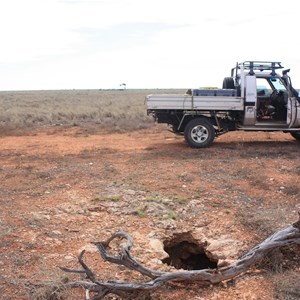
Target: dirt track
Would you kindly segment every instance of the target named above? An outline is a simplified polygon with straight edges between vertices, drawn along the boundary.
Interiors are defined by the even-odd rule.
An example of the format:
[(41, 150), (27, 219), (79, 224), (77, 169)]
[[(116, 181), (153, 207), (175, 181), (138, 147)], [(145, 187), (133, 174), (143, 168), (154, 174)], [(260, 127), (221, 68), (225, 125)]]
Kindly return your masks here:
[[(161, 125), (153, 128), (121, 134), (95, 133), (80, 127), (67, 128), (55, 127), (8, 135), (2, 134), (0, 138), (1, 181), (0, 200), (0, 291), (1, 299), (28, 299), (27, 290), (22, 284), (27, 281), (61, 280), (67, 276), (57, 269), (57, 265), (77, 268), (76, 258), (80, 250), (87, 248), (90, 252), (90, 261), (101, 268), (101, 278), (130, 278), (129, 272), (123, 269), (113, 268), (97, 259), (90, 242), (104, 239), (117, 230), (122, 228), (135, 238), (134, 254), (151, 268), (170, 268), (159, 261), (157, 251), (149, 246), (149, 239), (154, 237), (162, 241), (176, 232), (183, 232), (200, 229), (207, 240), (217, 237), (232, 238), (240, 247), (237, 254), (241, 254), (275, 230), (292, 223), (297, 217), (296, 213), (299, 209), (300, 177), (299, 144), (290, 135), (281, 133), (232, 133), (219, 137), (210, 148), (199, 150), (188, 148), (181, 137), (176, 137)], [(183, 288), (172, 286), (165, 288), (154, 294), (153, 299), (274, 299), (274, 283), (277, 275), (258, 272), (237, 279), (229, 286), (218, 286), (201, 290), (195, 285)], [(296, 272), (300, 272), (300, 262), (293, 262)], [(82, 299), (74, 295), (69, 299)]]

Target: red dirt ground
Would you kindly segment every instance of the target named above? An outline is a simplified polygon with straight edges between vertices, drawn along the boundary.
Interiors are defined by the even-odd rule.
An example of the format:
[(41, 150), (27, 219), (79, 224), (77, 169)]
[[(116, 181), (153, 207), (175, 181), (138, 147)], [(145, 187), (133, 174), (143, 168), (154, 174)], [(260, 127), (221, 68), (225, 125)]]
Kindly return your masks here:
[[(148, 129), (124, 133), (95, 132), (89, 128), (76, 127), (70, 128), (56, 127), (40, 129), (14, 131), (0, 134), (1, 185), (0, 194), (0, 299), (37, 299), (44, 291), (38, 289), (30, 294), (27, 282), (61, 281), (68, 277), (75, 279), (80, 277), (66, 275), (57, 266), (78, 268), (76, 261), (79, 252), (84, 248), (88, 249), (87, 261), (94, 265), (93, 270), (99, 270), (99, 277), (109, 280), (139, 278), (123, 268), (112, 266), (98, 258), (90, 242), (104, 240), (120, 228), (132, 235), (135, 242), (133, 250), (135, 257), (149, 267), (163, 270), (169, 267), (161, 263), (155, 250), (149, 248), (149, 239), (154, 237), (162, 241), (176, 232), (180, 232), (201, 229), (206, 238), (225, 237), (238, 241), (241, 248), (237, 251), (240, 255), (262, 240), (274, 231), (295, 222), (299, 208), (300, 177), (299, 144), (290, 135), (281, 133), (251, 133), (235, 132), (219, 137), (210, 148), (198, 150), (187, 147), (182, 137), (176, 137), (162, 125)], [(231, 283), (202, 289), (196, 285), (169, 285), (152, 294), (154, 299), (274, 299), (276, 274), (264, 269), (256, 270), (237, 278)], [(83, 294), (67, 294), (67, 299), (84, 299)], [(300, 262), (295, 262), (293, 271), (300, 272)]]

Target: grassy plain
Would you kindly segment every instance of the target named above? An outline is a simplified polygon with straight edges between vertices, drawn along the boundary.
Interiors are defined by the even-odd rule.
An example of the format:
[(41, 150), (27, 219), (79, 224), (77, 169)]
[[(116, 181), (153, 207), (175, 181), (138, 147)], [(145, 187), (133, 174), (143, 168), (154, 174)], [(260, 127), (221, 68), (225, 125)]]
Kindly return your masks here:
[(91, 122), (96, 123), (99, 127), (114, 131), (125, 131), (145, 128), (153, 124), (152, 118), (147, 117), (144, 101), (146, 95), (153, 93), (160, 93), (181, 92), (177, 90), (140, 90), (69, 90), (47, 91), (14, 91), (0, 92), (0, 124), (1, 128), (31, 127), (53, 125), (63, 125), (72, 126), (83, 125)]

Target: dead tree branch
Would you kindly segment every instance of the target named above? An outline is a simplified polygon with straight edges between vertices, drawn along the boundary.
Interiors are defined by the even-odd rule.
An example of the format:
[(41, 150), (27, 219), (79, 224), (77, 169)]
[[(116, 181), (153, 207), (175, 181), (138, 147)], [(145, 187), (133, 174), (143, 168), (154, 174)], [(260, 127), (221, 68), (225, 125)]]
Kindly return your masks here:
[[(116, 264), (121, 265), (138, 272), (146, 277), (150, 278), (150, 281), (140, 282), (106, 281), (96, 278), (95, 275), (84, 262), (83, 259), (85, 253), (83, 250), (77, 259), (82, 268), (81, 270), (74, 270), (65, 268), (61, 268), (64, 272), (79, 273), (84, 273), (89, 281), (79, 281), (68, 283), (62, 289), (82, 287), (87, 290), (94, 293), (94, 299), (101, 299), (108, 294), (114, 294), (126, 299), (145, 291), (154, 290), (169, 282), (196, 282), (200, 285), (204, 285), (217, 284), (226, 280), (232, 279), (241, 274), (246, 272), (250, 267), (257, 263), (269, 253), (274, 250), (285, 246), (297, 244), (300, 245), (300, 212), (299, 214), (299, 220), (292, 225), (278, 231), (259, 244), (235, 262), (225, 267), (214, 269), (208, 269), (188, 271), (165, 272), (161, 272), (150, 269), (143, 266), (132, 257), (130, 252), (133, 245), (133, 241), (130, 235), (121, 231), (116, 233), (104, 242), (100, 242), (94, 243), (97, 247), (103, 260)], [(122, 246), (120, 252), (114, 256), (107, 253), (110, 243), (117, 239), (126, 240), (126, 244)]]

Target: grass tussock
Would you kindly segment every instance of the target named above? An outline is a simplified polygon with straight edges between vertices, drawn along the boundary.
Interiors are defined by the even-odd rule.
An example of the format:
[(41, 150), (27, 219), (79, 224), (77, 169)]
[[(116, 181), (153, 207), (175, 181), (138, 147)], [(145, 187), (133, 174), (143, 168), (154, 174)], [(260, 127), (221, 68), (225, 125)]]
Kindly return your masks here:
[(114, 131), (126, 131), (146, 128), (153, 125), (153, 119), (146, 115), (145, 96), (154, 93), (171, 93), (167, 90), (63, 90), (59, 91), (30, 91), (8, 92), (0, 92), (0, 127), (14, 128), (23, 127), (31, 127), (53, 125), (58, 125), (77, 126), (89, 123), (96, 123), (101, 128)]
[(293, 300), (300, 299), (300, 276), (299, 272), (292, 271), (287, 273), (277, 276), (275, 283), (275, 290), (274, 297), (275, 299), (286, 300)]

